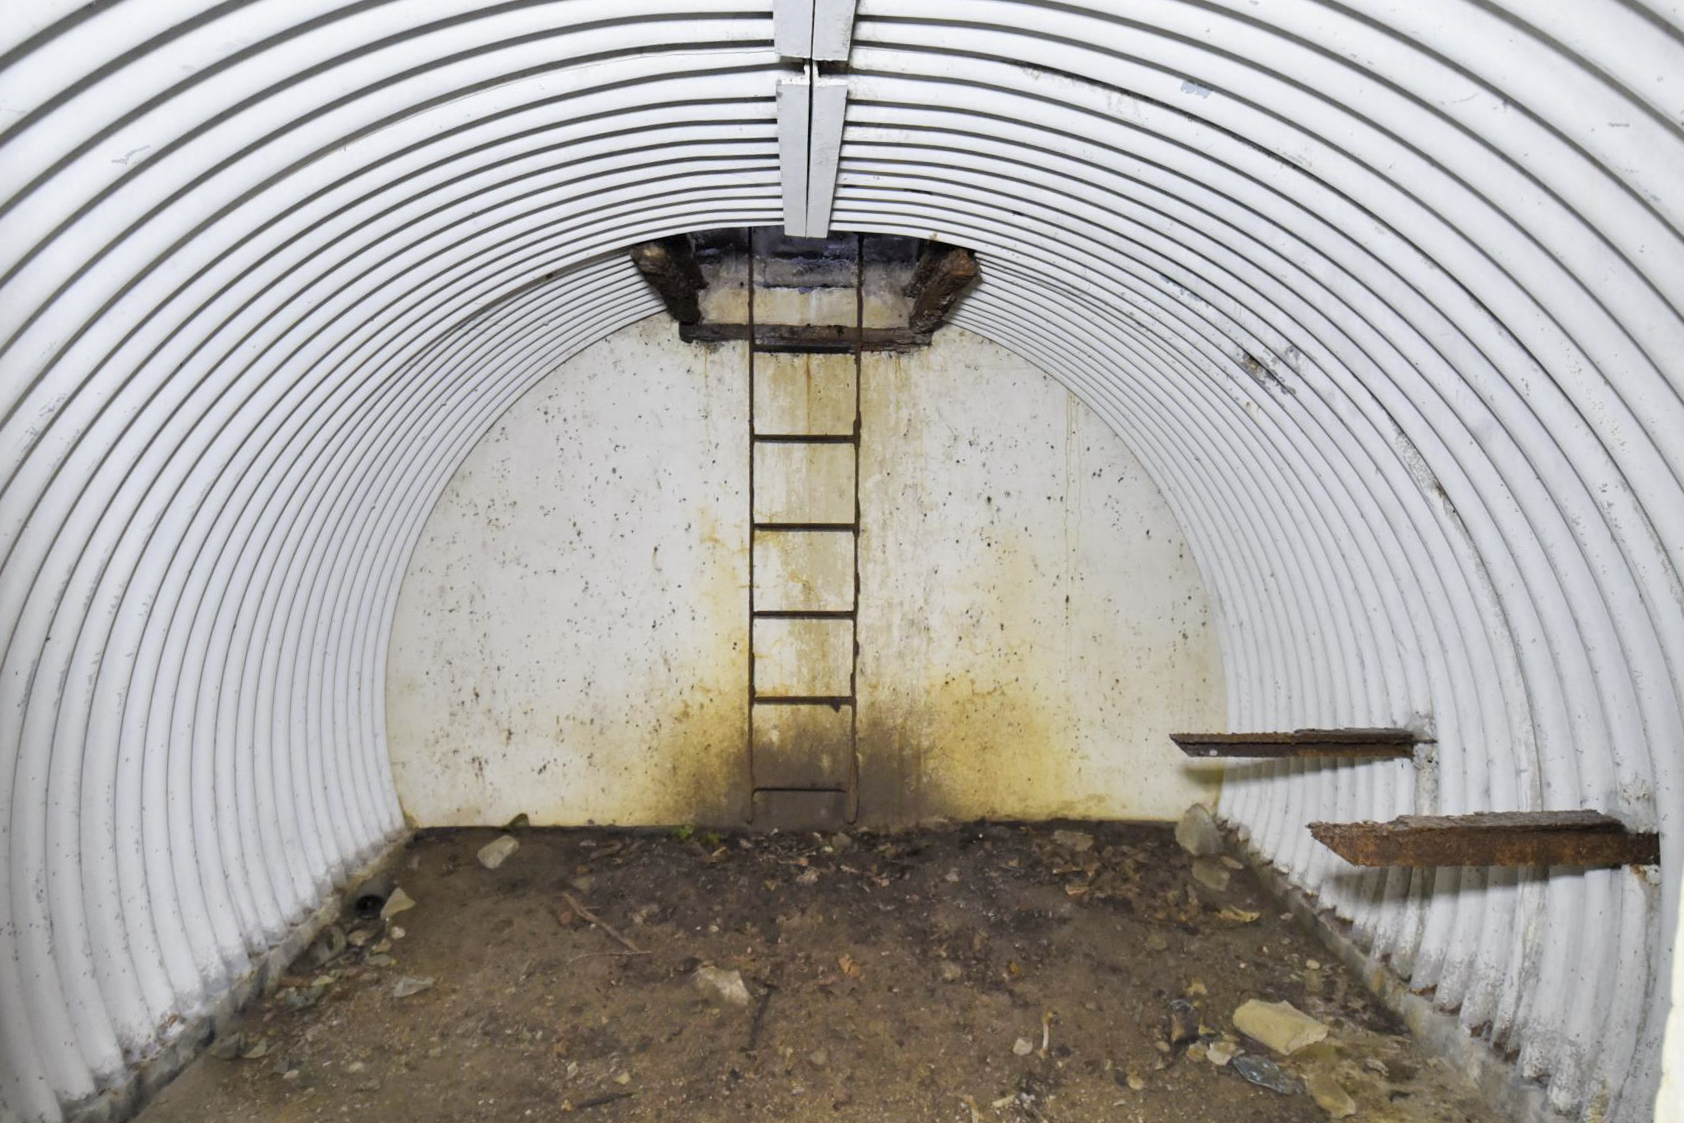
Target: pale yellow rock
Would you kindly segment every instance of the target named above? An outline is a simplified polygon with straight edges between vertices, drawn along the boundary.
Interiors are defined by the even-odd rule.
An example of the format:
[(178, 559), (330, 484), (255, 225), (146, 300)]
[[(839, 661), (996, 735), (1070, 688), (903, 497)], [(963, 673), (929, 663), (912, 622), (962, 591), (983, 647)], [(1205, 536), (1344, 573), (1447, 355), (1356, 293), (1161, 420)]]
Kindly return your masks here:
[(1334, 1119), (1344, 1119), (1357, 1113), (1357, 1106), (1354, 1100), (1334, 1077), (1324, 1072), (1312, 1072), (1305, 1077), (1305, 1087), (1318, 1104)]
[(390, 895), (381, 910), (381, 917), (386, 920), (399, 913), (415, 907), (416, 903), (401, 887), (396, 887)]
[(479, 849), (477, 853), (477, 859), (481, 865), (488, 869), (496, 869), (519, 848), (519, 841), (512, 835), (504, 834)]
[(1195, 859), (1192, 868), (1192, 876), (1198, 882), (1215, 891), (1225, 891), (1228, 887), (1231, 875), (1225, 866), (1210, 858), (1203, 857)]
[(1286, 1002), (1268, 1003), (1253, 999), (1243, 1004), (1233, 1013), (1233, 1024), (1243, 1033), (1279, 1053), (1289, 1055), (1297, 1050), (1325, 1039), (1328, 1033), (1327, 1027)]
[(715, 1005), (745, 1007), (749, 1005), (751, 997), (739, 971), (723, 969), (709, 965), (704, 965), (696, 970), (691, 977), (693, 986), (706, 998)]

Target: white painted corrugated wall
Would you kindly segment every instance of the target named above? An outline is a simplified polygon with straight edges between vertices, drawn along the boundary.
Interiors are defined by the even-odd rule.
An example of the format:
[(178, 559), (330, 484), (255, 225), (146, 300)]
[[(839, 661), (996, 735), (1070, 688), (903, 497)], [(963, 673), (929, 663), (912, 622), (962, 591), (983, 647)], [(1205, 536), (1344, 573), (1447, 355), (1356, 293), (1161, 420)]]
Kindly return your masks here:
[[(977, 248), (987, 277), (956, 318), (1062, 378), (1130, 442), (1180, 517), (1220, 613), (1233, 729), (1419, 723), (1437, 735), (1430, 766), (1232, 768), (1222, 813), (1440, 1004), (1511, 1052), (1564, 1110), (1647, 1119), (1657, 1074), (1680, 861), (1684, 517), (1684, 37), (1678, 4), (1496, 0), (1034, 3), (865, 0), (858, 14), (834, 225), (941, 237)], [(453, 469), (500, 410), (562, 358), (657, 307), (617, 249), (665, 232), (780, 221), (770, 12), (722, 2), (381, 0), (13, 0), (0, 20), (0, 952), (0, 1119), (49, 1120), (113, 1087), (402, 826), (382, 742), (383, 655), (396, 591), (421, 522)], [(1583, 805), (1662, 831), (1664, 886), (1634, 872), (1355, 874), (1310, 841), (1306, 820)]]

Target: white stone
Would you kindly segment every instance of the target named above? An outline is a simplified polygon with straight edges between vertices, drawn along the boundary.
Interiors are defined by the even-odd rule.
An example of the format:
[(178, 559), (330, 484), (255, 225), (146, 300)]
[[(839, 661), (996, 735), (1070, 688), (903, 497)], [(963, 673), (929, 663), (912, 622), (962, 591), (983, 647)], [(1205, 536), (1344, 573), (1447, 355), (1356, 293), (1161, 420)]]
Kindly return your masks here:
[(1230, 881), (1230, 873), (1221, 863), (1205, 856), (1195, 860), (1192, 867), (1192, 877), (1206, 887), (1219, 892), (1227, 889)]
[(381, 918), (387, 919), (414, 907), (417, 903), (400, 887), (396, 887), (387, 899), (381, 910)]
[(1086, 852), (1093, 846), (1093, 839), (1091, 835), (1085, 832), (1069, 830), (1056, 830), (1053, 834), (1052, 838), (1055, 844), (1076, 853)]
[(1357, 1113), (1357, 1106), (1354, 1100), (1340, 1083), (1330, 1074), (1318, 1071), (1309, 1073), (1305, 1078), (1305, 1088), (1332, 1119), (1344, 1119)]
[(692, 974), (692, 985), (708, 1000), (718, 1005), (745, 1007), (749, 1005), (751, 997), (740, 972), (707, 965), (699, 968)]
[(1196, 857), (1214, 856), (1220, 853), (1223, 843), (1221, 830), (1208, 809), (1202, 804), (1192, 804), (1184, 813), (1175, 828), (1175, 838), (1184, 850)]
[(512, 835), (504, 834), (479, 849), (477, 859), (481, 865), (488, 869), (496, 869), (519, 848), (519, 841)]

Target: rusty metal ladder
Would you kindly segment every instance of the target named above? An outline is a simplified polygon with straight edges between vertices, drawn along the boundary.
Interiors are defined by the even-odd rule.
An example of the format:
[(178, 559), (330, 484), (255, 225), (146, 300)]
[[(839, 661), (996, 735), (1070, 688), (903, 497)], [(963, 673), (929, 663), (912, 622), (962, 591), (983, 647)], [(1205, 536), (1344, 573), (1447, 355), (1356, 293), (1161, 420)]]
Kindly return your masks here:
[(837, 331), (835, 343), (792, 343), (755, 323), (756, 255), (750, 254), (748, 278), (750, 433), (750, 525), (748, 755), (751, 782), (750, 819), (757, 827), (816, 830), (854, 821), (858, 816), (857, 691), (860, 519), (860, 397), (864, 312), (864, 236), (856, 240), (853, 331)]

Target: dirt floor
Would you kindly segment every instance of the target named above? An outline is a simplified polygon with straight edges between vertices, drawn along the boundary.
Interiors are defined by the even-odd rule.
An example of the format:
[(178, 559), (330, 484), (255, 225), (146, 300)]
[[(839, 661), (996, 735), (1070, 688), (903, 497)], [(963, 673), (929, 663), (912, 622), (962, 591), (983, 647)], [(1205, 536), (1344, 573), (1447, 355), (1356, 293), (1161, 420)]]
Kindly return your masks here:
[[(1340, 1117), (1414, 1123), (1491, 1119), (1441, 1063), (1429, 1062), (1330, 954), (1284, 919), (1237, 861), (1190, 858), (1159, 825), (984, 825), (892, 835), (719, 837), (708, 833), (517, 830), (518, 849), (492, 870), (475, 857), (500, 831), (451, 831), (418, 836), (394, 871), (413, 908), (342, 924), (348, 947), (330, 931), (261, 1004), (149, 1106), (143, 1123), (261, 1123), (310, 1120), (472, 1121), (583, 1118), (602, 1122), (797, 1120), (1070, 1123), (1093, 1120), (1282, 1122)], [(1282, 1056), (1239, 1033), (1231, 1017), (1245, 1000), (1286, 1001), (1328, 1027), (1327, 1039)]]

